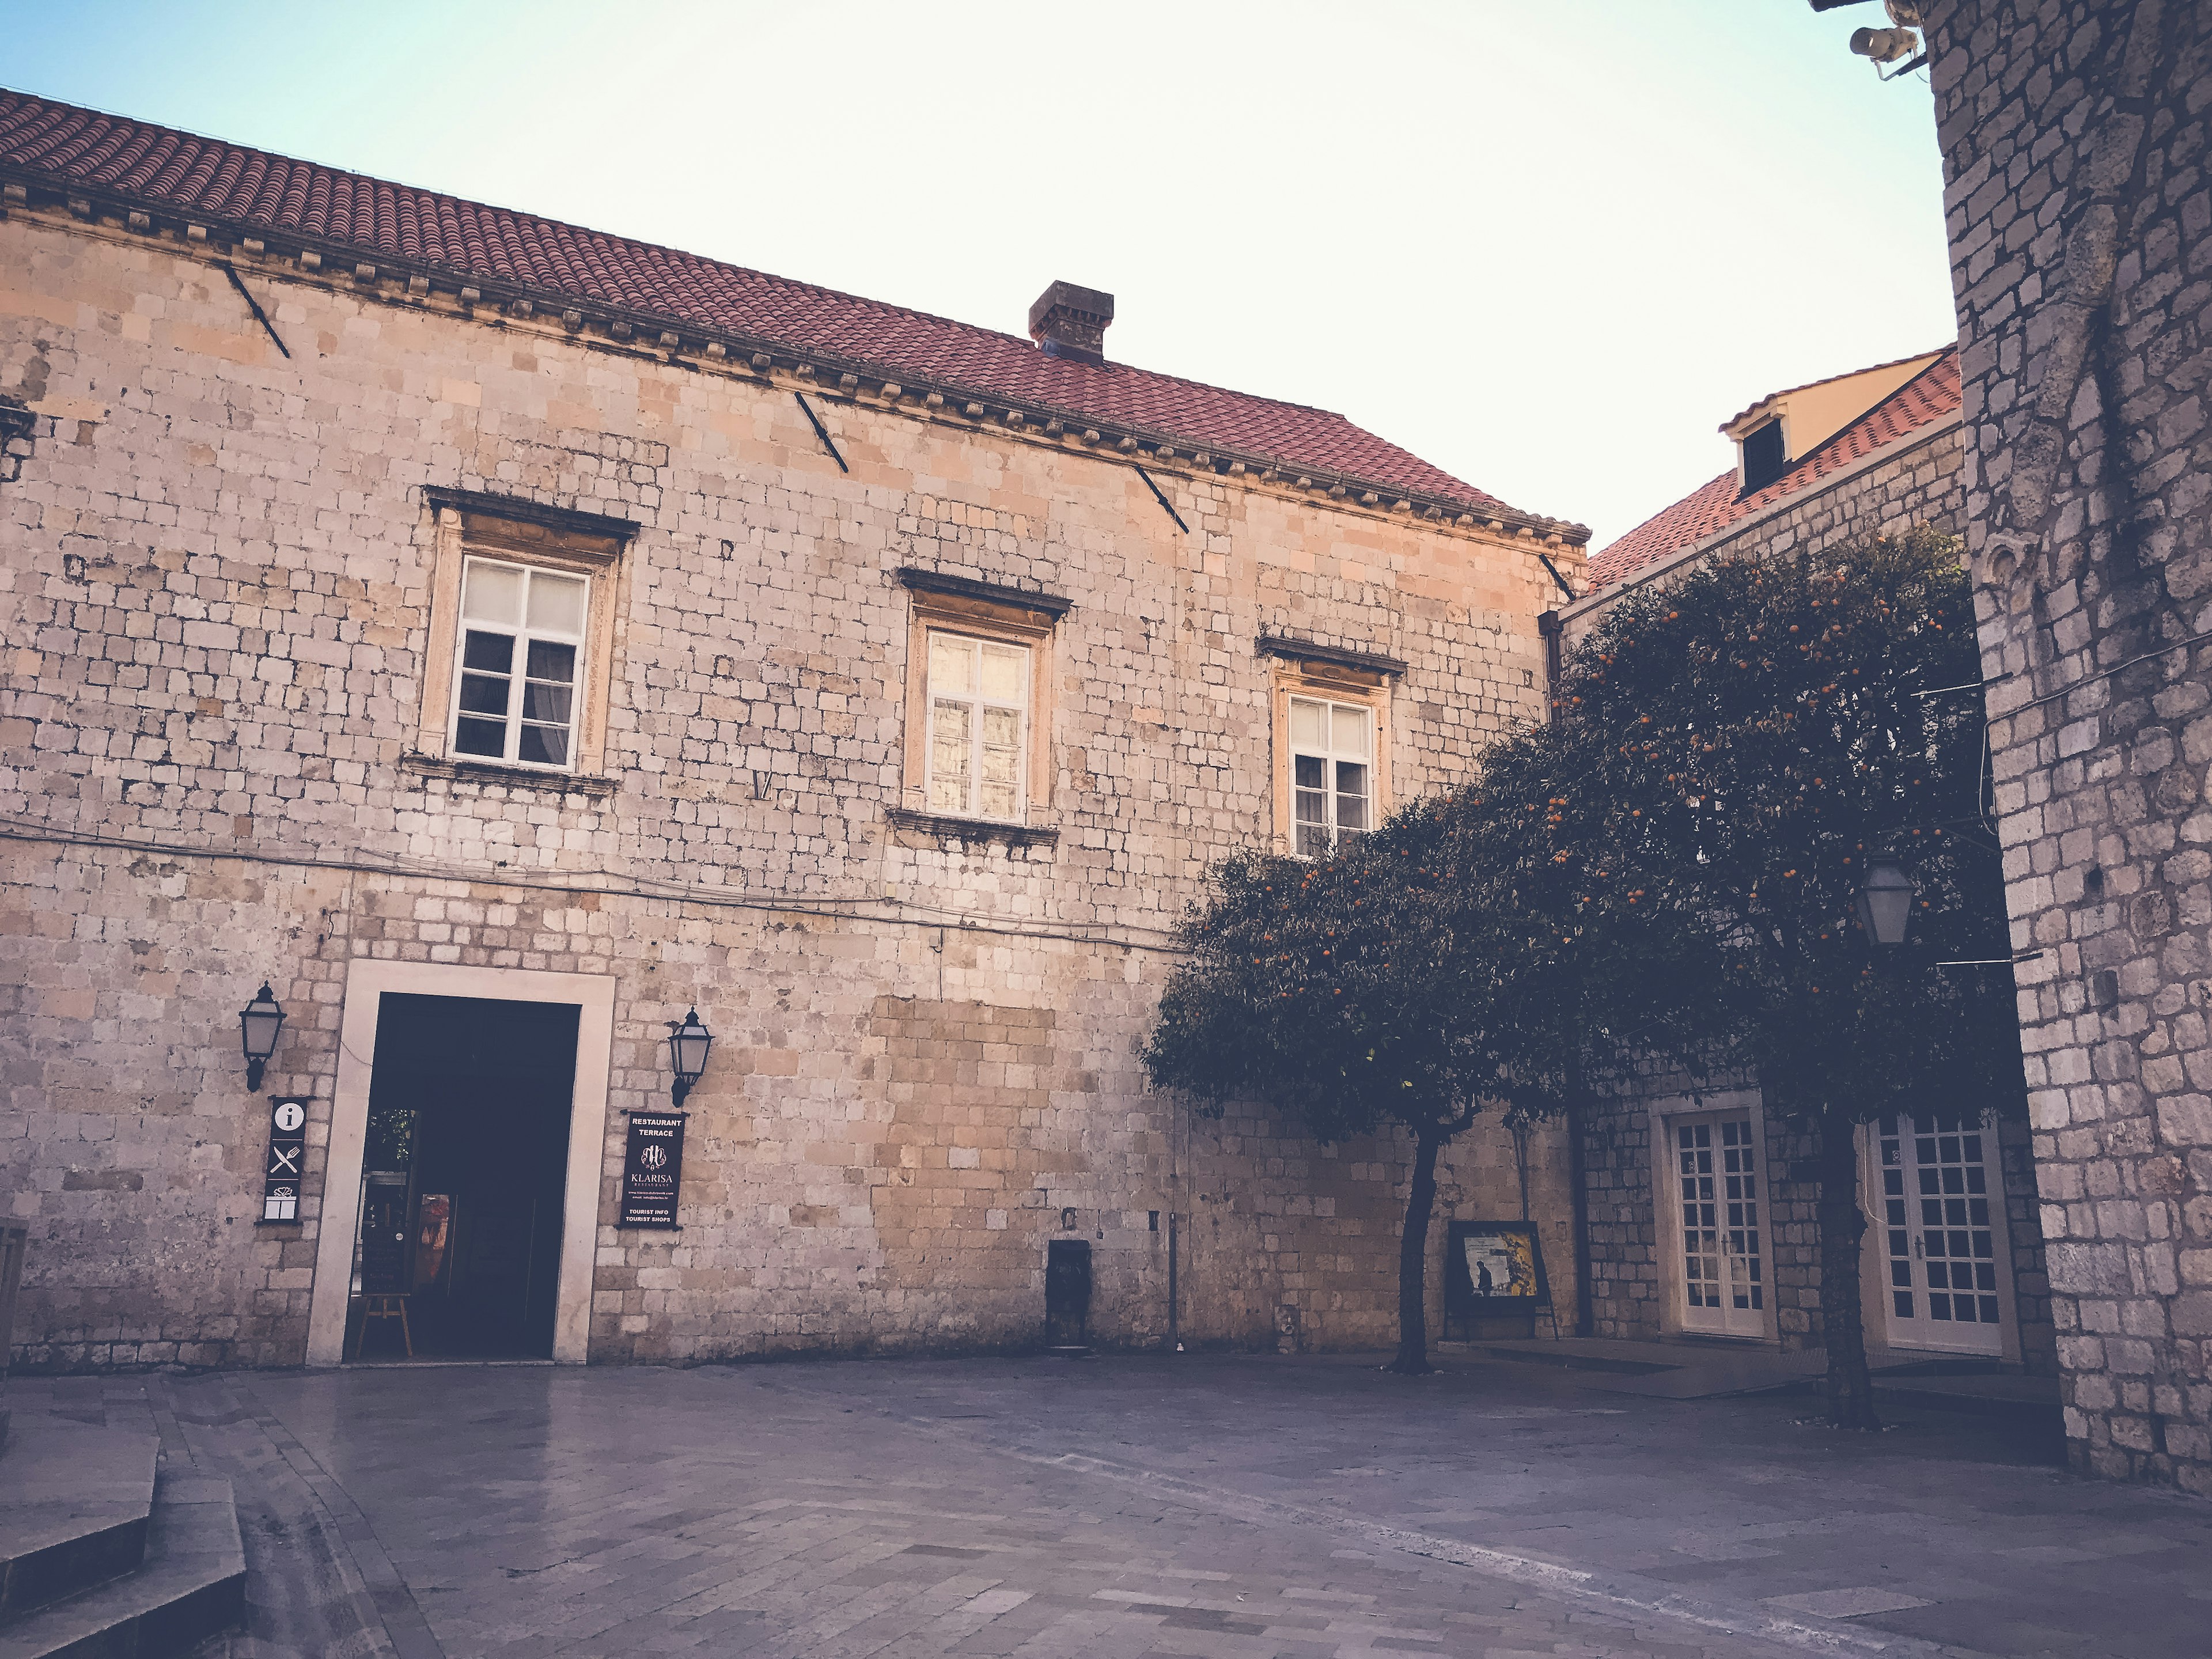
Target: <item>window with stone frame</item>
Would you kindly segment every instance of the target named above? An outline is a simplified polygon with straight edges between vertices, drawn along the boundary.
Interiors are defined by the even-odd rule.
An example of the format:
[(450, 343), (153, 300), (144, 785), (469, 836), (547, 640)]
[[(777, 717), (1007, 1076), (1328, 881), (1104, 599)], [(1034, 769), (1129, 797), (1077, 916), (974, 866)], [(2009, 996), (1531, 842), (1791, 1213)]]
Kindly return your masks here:
[(1293, 851), (1302, 857), (1325, 857), (1346, 841), (1370, 831), (1375, 823), (1375, 713), (1366, 705), (1293, 695), (1289, 699), (1288, 718)]
[(1051, 835), (1053, 667), (1057, 629), (1071, 602), (1056, 595), (907, 567), (896, 573), (911, 603), (906, 677), (903, 788), (898, 812), (1000, 827), (1024, 835)]
[(487, 759), (523, 766), (574, 769), (579, 690), (583, 681), (590, 577), (480, 556), (468, 556), (463, 569), (450, 752), (455, 758)]
[(929, 631), (927, 808), (934, 813), (1019, 823), (1024, 816), (1031, 653), (1029, 646), (933, 629)]
[(623, 551), (638, 526), (629, 521), (436, 486), (426, 490), (436, 515), (421, 711), (415, 748), (403, 765), (494, 767), (544, 775), (561, 788), (603, 787), (609, 698), (615, 665), (615, 620), (625, 578)]

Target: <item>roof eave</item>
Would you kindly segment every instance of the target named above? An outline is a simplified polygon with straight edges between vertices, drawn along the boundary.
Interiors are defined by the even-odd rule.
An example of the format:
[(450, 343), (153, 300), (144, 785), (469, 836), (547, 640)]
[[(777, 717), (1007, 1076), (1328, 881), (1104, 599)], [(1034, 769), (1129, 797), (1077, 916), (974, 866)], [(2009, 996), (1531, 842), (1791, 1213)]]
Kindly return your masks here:
[(181, 210), (171, 203), (0, 162), (0, 182), (8, 206), (60, 205), (80, 220), (95, 220), (103, 208), (129, 228), (151, 234), (166, 228), (179, 231), (216, 257), (216, 236), (258, 257), (286, 251), (340, 261), (338, 271), (279, 272), (301, 280), (333, 282), (350, 267), (363, 287), (398, 279), (418, 298), (443, 292), (469, 307), (489, 302), (513, 314), (553, 316), (577, 332), (597, 325), (619, 341), (635, 341), (641, 331), (677, 360), (691, 352), (766, 374), (779, 369), (813, 380), (830, 396), (896, 388), (896, 404), (915, 401), (916, 416), (954, 407), (1015, 426), (1037, 425), (1048, 437), (1074, 431), (1097, 446), (1140, 459), (1206, 459), (1217, 471), (1310, 489), (1343, 505), (1407, 513), (1417, 518), (1534, 539), (1545, 545), (1587, 546), (1589, 527), (1453, 495), (1305, 465), (1235, 445), (1128, 422), (1115, 422), (1045, 403), (906, 372), (896, 366), (737, 330), (708, 328), (696, 321), (612, 301), (582, 300), (570, 294), (520, 281), (484, 277), (433, 261), (368, 251), (359, 245), (222, 215)]

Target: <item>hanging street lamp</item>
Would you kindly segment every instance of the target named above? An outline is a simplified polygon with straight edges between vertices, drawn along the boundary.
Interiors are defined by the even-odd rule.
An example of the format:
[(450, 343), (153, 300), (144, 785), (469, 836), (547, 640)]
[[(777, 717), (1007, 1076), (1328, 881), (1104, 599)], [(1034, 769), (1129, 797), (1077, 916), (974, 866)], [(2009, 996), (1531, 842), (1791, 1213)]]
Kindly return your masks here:
[(713, 1038), (693, 1007), (682, 1022), (667, 1022), (672, 1077), (672, 1099), (678, 1108), (705, 1069)]
[(1904, 943), (1916, 890), (1899, 859), (1886, 854), (1871, 859), (1856, 904), (1862, 926), (1876, 944), (1893, 947)]
[(273, 1054), (287, 1015), (274, 997), (270, 985), (265, 981), (252, 1002), (240, 1012), (243, 1052), (246, 1063), (249, 1091), (258, 1092), (261, 1087), (265, 1064)]

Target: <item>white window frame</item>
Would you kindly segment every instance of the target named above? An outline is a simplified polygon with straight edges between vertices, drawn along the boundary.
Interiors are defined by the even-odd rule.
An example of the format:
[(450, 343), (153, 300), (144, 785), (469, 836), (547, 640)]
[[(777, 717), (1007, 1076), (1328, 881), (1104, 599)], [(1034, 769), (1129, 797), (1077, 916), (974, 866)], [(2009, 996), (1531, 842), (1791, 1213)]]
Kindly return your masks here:
[[(1376, 826), (1379, 799), (1379, 769), (1376, 759), (1380, 740), (1380, 723), (1376, 708), (1367, 702), (1292, 690), (1285, 704), (1285, 744), (1291, 852), (1302, 857), (1323, 857), (1340, 847), (1346, 836), (1371, 834)], [(1303, 830), (1313, 826), (1299, 817), (1297, 761), (1302, 757), (1320, 759), (1325, 769), (1322, 795), (1328, 851), (1309, 854), (1301, 844)], [(1341, 763), (1354, 763), (1364, 768), (1364, 825), (1348, 830), (1338, 823), (1340, 794), (1335, 768)], [(1320, 707), (1331, 738), (1326, 744), (1299, 744), (1295, 737), (1299, 704)], [(1364, 724), (1366, 742), (1358, 753), (1334, 746), (1335, 713), (1340, 709), (1356, 714)]]
[[(447, 753), (456, 761), (507, 766), (539, 772), (573, 774), (578, 771), (586, 696), (591, 687), (589, 654), (593, 598), (592, 577), (587, 573), (470, 552), (464, 556), (460, 572), (447, 728)], [(514, 642), (509, 659), (509, 696), (502, 753), (496, 757), (462, 750), (459, 744), (463, 694), (467, 682), (466, 648), (471, 631), (507, 633)], [(526, 723), (523, 718), (529, 642), (533, 640), (569, 646), (575, 653), (571, 679), (564, 761), (557, 763), (519, 758), (521, 728)], [(468, 615), (467, 596), (471, 573), (483, 568), (512, 570), (522, 576), (524, 594), (520, 623), (513, 627), (473, 620)], [(528, 606), (529, 586), (538, 578), (583, 583), (578, 627), (573, 631), (531, 626)]]
[[(1030, 802), (1029, 775), (1032, 720), (1031, 702), (1036, 647), (1028, 643), (933, 624), (923, 630), (927, 666), (925, 682), (924, 795), (928, 811), (947, 816), (1020, 824), (1026, 823)], [(1012, 778), (1014, 800), (1012, 813), (988, 812), (983, 805), (986, 713), (995, 708), (1014, 713), (1018, 732)], [(939, 793), (937, 726), (940, 704), (957, 705), (969, 710), (966, 784), (958, 805), (943, 803)], [(943, 686), (939, 682), (936, 646), (939, 638), (974, 647), (976, 672), (969, 686)], [(988, 696), (982, 689), (981, 663), (984, 653), (996, 651), (1018, 656), (1019, 665), (1014, 678), (1019, 694), (1012, 698)]]
[[(1763, 1097), (1756, 1089), (1723, 1090), (1702, 1097), (1672, 1097), (1654, 1103), (1645, 1115), (1653, 1185), (1654, 1218), (1660, 1236), (1661, 1328), (1667, 1332), (1718, 1339), (1779, 1343), (1781, 1325), (1776, 1276), (1777, 1246), (1773, 1231), (1776, 1180), (1770, 1163)], [(1682, 1122), (1748, 1116), (1760, 1221), (1762, 1306), (1751, 1319), (1752, 1310), (1699, 1309), (1694, 1321), (1688, 1308), (1686, 1249), (1687, 1222), (1680, 1188), (1675, 1128)], [(1717, 1172), (1720, 1137), (1714, 1137)], [(1706, 1316), (1716, 1311), (1727, 1316), (1717, 1319)]]

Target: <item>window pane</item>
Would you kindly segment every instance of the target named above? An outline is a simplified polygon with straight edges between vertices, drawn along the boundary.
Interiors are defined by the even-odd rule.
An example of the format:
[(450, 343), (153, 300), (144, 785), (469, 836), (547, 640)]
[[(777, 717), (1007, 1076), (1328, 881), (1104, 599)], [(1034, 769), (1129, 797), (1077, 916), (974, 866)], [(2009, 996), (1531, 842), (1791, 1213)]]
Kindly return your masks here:
[(981, 693), (987, 697), (998, 702), (1024, 702), (1024, 682), (1029, 653), (1019, 647), (986, 644), (981, 648)]
[(931, 810), (962, 813), (969, 810), (969, 775), (971, 734), (969, 706), (942, 700), (933, 705), (932, 721), (929, 794)]
[(488, 720), (464, 716), (457, 721), (455, 748), (459, 753), (495, 757), (504, 757), (506, 726), (504, 720)]
[(506, 674), (511, 672), (515, 641), (512, 635), (471, 629), (466, 633), (464, 644), (463, 664), (465, 668)]
[(1292, 744), (1297, 747), (1316, 749), (1326, 747), (1326, 706), (1311, 701), (1294, 698), (1290, 702), (1290, 735)]
[(518, 758), (527, 763), (556, 765), (566, 765), (568, 734), (565, 726), (524, 724), (520, 728)]
[(565, 727), (571, 720), (572, 689), (567, 685), (530, 681), (525, 684), (522, 715), (526, 720), (557, 724)]
[(528, 599), (528, 621), (530, 628), (578, 635), (582, 633), (586, 583), (582, 578), (551, 574), (540, 571), (532, 573)]
[(532, 639), (527, 647), (527, 674), (531, 679), (574, 684), (576, 648), (570, 645)]
[(979, 808), (987, 817), (1015, 817), (1019, 809), (1018, 763), (1021, 738), (1021, 715), (1018, 710), (987, 708), (982, 714), (982, 754)]
[(1331, 708), (1333, 731), (1332, 746), (1336, 752), (1365, 757), (1369, 751), (1368, 738), (1370, 723), (1367, 710), (1334, 704)]
[(1327, 763), (1320, 758), (1304, 755), (1294, 757), (1294, 784), (1300, 789), (1324, 790), (1327, 784)]
[(1340, 829), (1362, 830), (1369, 827), (1366, 816), (1367, 769), (1364, 765), (1340, 761), (1337, 764), (1337, 820)]
[(465, 673), (462, 678), (459, 706), (465, 713), (501, 717), (507, 714), (510, 681), (504, 677)]
[(1300, 855), (1310, 857), (1327, 857), (1332, 849), (1329, 833), (1326, 827), (1301, 823), (1297, 831), (1297, 851)]
[(515, 568), (471, 562), (465, 569), (463, 614), (466, 619), (515, 624), (520, 621), (524, 573)]
[(1327, 799), (1325, 792), (1300, 790), (1294, 792), (1296, 821), (1302, 824), (1326, 825), (1327, 821)]
[(933, 633), (930, 637), (930, 684), (933, 692), (967, 692), (975, 690), (975, 642), (950, 635)]

